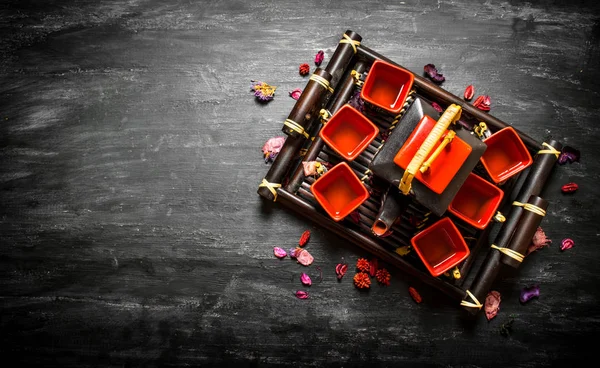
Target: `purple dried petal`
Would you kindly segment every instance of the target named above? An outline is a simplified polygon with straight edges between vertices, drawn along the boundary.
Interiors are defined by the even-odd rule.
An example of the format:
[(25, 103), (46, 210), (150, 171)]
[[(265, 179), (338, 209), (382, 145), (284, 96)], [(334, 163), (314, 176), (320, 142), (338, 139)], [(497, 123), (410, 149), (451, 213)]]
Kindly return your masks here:
[(299, 290), (297, 292), (296, 290), (295, 296), (299, 299), (305, 299), (309, 298), (309, 296), (308, 292)]
[(563, 251), (569, 249), (570, 249), (574, 246), (574, 242), (572, 239), (568, 238), (564, 239), (563, 239), (561, 243), (560, 250)]
[(429, 77), (429, 78), (438, 83), (444, 82), (445, 78), (442, 74), (438, 73), (437, 69), (436, 69), (434, 64), (428, 64), (424, 66), (424, 71)]
[(364, 102), (364, 101), (360, 96), (361, 91), (355, 91), (354, 93), (348, 102), (348, 104), (357, 110), (362, 113), (365, 111)]
[(499, 310), (499, 306), (501, 301), (501, 296), (499, 292), (495, 291), (491, 291), (487, 296), (484, 304), (485, 314), (488, 321), (494, 318), (497, 314)]
[(273, 249), (274, 255), (278, 258), (283, 258), (287, 256), (287, 252), (283, 249), (279, 247), (274, 247)]
[(436, 102), (432, 102), (432, 106), (435, 110), (439, 112), (443, 112), (443, 108), (438, 104)]
[(577, 162), (579, 162), (581, 156), (580, 151), (572, 147), (568, 146), (564, 146), (558, 159), (558, 163), (561, 164)]
[(279, 136), (268, 139), (262, 148), (263, 153), (265, 157), (265, 162), (274, 161), (280, 151), (285, 143), (286, 137), (280, 136)]
[(258, 98), (261, 102), (267, 102), (273, 99), (275, 91), (278, 87), (271, 86), (266, 83), (259, 81), (252, 80), (251, 88), (254, 92), (254, 96)]
[(473, 124), (467, 122), (461, 119), (459, 119), (457, 123), (465, 129), (469, 130), (473, 130)]
[(316, 66), (320, 66), (324, 59), (324, 52), (323, 50), (319, 50), (315, 56), (315, 60), (314, 61)]
[(297, 88), (289, 92), (289, 96), (296, 100), (298, 100), (300, 97), (302, 93), (302, 89), (298, 88)]
[(290, 258), (296, 258), (297, 256), (297, 250), (302, 248), (290, 248), (289, 252)]
[(526, 287), (521, 291), (520, 298), (521, 303), (525, 303), (529, 301), (531, 299), (535, 297), (539, 297), (540, 293), (540, 287), (536, 285), (532, 285), (534, 286)]
[(300, 279), (302, 283), (303, 284), (307, 286), (311, 286), (312, 284), (311, 278), (305, 273), (302, 273)]

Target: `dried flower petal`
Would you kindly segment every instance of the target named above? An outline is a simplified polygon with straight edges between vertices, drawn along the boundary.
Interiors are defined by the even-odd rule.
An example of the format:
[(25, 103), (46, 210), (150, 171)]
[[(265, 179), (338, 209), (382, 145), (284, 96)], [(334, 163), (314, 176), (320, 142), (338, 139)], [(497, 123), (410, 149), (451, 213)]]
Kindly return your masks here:
[(261, 81), (251, 80), (252, 83), (251, 88), (253, 92), (254, 90), (254, 95), (259, 101), (263, 102), (267, 102), (273, 100), (275, 91), (278, 88)]
[(377, 270), (375, 275), (378, 282), (383, 285), (388, 286), (390, 285), (391, 276), (389, 272), (384, 268)]
[(368, 272), (370, 268), (370, 265), (368, 260), (364, 258), (360, 258), (357, 260), (356, 267), (357, 269), (362, 272)]
[(501, 325), (499, 329), (501, 335), (506, 336), (508, 336), (512, 331), (512, 327), (514, 320), (513, 316), (511, 315), (509, 318), (509, 320)]
[(564, 239), (563, 239), (561, 243), (560, 250), (563, 251), (569, 249), (570, 249), (574, 246), (574, 242), (572, 239), (568, 238)]
[(378, 267), (378, 261), (376, 258), (372, 258), (369, 262), (369, 275), (372, 277), (374, 277), (377, 271)]
[(316, 66), (320, 66), (324, 59), (324, 52), (323, 50), (319, 50), (315, 56), (315, 60), (314, 61)]
[(285, 142), (286, 138), (282, 136), (277, 136), (267, 140), (265, 144), (263, 145), (262, 149), (265, 159), (265, 163), (268, 163), (270, 161), (274, 161), (278, 154), (281, 150)]
[(420, 303), (422, 302), (422, 298), (415, 288), (411, 287), (409, 287), (409, 293), (413, 299), (416, 303)]
[(302, 273), (300, 277), (301, 283), (307, 286), (311, 286), (312, 284), (312, 282), (310, 278), (306, 273)]
[(316, 161), (304, 161), (302, 162), (304, 174), (306, 176), (319, 176), (323, 174), (328, 170), (324, 163), (323, 163)]
[(356, 223), (354, 224), (359, 224), (361, 216), (358, 210), (356, 210), (354, 211), (348, 215), (348, 216), (352, 222)]
[(365, 111), (364, 100), (360, 97), (361, 91), (357, 90), (357, 92), (356, 90), (350, 99), (349, 98), (348, 104), (355, 108), (357, 110), (362, 113)]
[(428, 64), (424, 66), (424, 72), (428, 75), (430, 79), (437, 83), (442, 83), (445, 79), (445, 78), (442, 74), (438, 73), (437, 69), (436, 69), (434, 64)]
[(495, 291), (490, 291), (487, 296), (484, 304), (485, 314), (488, 321), (494, 318), (497, 314), (499, 310), (499, 306), (501, 301), (501, 296), (499, 292)]
[(439, 112), (443, 112), (443, 108), (438, 104), (436, 102), (432, 102), (432, 104), (431, 104), (434, 109)]
[(273, 249), (274, 255), (278, 258), (283, 258), (287, 256), (287, 254), (285, 250), (279, 247), (274, 247)]
[(474, 89), (473, 85), (468, 85), (470, 86), (467, 86), (464, 92), (464, 99), (468, 101), (472, 99), (474, 96)]
[(310, 69), (310, 68), (309, 64), (305, 63), (304, 63), (299, 66), (299, 74), (303, 76), (307, 75), (309, 73)]
[(564, 193), (572, 193), (578, 190), (578, 186), (576, 183), (572, 182), (566, 184), (561, 187), (561, 191)]
[(290, 251), (289, 252), (290, 258), (297, 258), (298, 249), (299, 250), (301, 250), (301, 248), (290, 248)]
[(302, 247), (306, 245), (310, 238), (310, 230), (305, 230), (307, 231), (304, 231), (299, 240), (299, 246)]
[(297, 88), (289, 92), (289, 96), (294, 99), (297, 100), (299, 99), (302, 93), (302, 89), (298, 88)]
[(295, 296), (299, 299), (305, 299), (309, 298), (309, 296), (308, 292), (299, 290), (297, 292), (296, 290)]
[(572, 147), (568, 146), (564, 146), (562, 149), (558, 159), (558, 163), (561, 164), (577, 162), (579, 162), (581, 156), (580, 151)]
[(347, 271), (348, 267), (349, 266), (345, 263), (339, 263), (341, 264), (337, 264), (335, 270), (338, 280), (341, 280)]
[(485, 95), (481, 96), (478, 96), (476, 100), (473, 102), (473, 106), (483, 111), (490, 111), (491, 100), (489, 96)]
[(541, 227), (538, 227), (535, 234), (534, 235), (532, 240), (532, 244), (530, 244), (527, 251), (527, 255), (533, 252), (546, 246), (550, 246), (551, 240), (546, 237), (545, 233)]
[(525, 287), (521, 292), (520, 297), (520, 301), (521, 303), (525, 303), (529, 301), (531, 299), (535, 297), (539, 297), (540, 293), (540, 289), (538, 285), (534, 285), (529, 287)]
[(357, 288), (370, 288), (370, 286), (371, 282), (368, 274), (363, 272), (360, 272), (355, 275), (353, 279), (354, 283)]
[(297, 262), (305, 266), (309, 266), (314, 260), (313, 256), (305, 249), (299, 248), (300, 249), (299, 251), (297, 247), (296, 256)]

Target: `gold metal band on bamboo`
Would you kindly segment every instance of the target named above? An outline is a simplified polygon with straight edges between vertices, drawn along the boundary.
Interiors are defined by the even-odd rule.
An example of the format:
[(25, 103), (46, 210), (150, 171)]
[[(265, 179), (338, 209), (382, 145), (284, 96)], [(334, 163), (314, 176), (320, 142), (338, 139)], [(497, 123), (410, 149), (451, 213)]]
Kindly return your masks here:
[(521, 262), (524, 260), (525, 256), (509, 248), (501, 247), (497, 246), (493, 244), (492, 243), (491, 248), (495, 249), (519, 262)]
[(524, 209), (543, 217), (546, 215), (546, 211), (539, 207), (529, 203), (523, 203), (516, 201), (515, 200), (512, 204), (515, 206), (523, 207)]
[(351, 45), (353, 49), (355, 54), (357, 53), (357, 46), (358, 46), (362, 43), (359, 41), (351, 39), (348, 35), (344, 34), (343, 35), (344, 38), (338, 43), (346, 43)]
[(561, 152), (557, 150), (549, 144), (545, 142), (543, 142), (542, 145), (548, 149), (543, 149), (539, 151), (538, 150), (538, 154), (554, 154), (558, 159)]
[(483, 306), (469, 290), (466, 290), (466, 295), (472, 299), (474, 303), (470, 302), (465, 300), (461, 301), (460, 305), (463, 306), (473, 308), (481, 309)]
[(284, 126), (286, 126), (292, 130), (302, 135), (306, 138), (308, 138), (309, 134), (305, 131), (303, 127), (294, 121), (290, 119), (286, 119), (284, 122)]
[(276, 189), (281, 187), (281, 184), (277, 183), (271, 183), (267, 181), (264, 177), (259, 187), (265, 187), (273, 194), (274, 198), (273, 202), (274, 201), (276, 201), (277, 197), (277, 191)]
[(330, 86), (330, 84), (328, 80), (318, 75), (314, 74), (313, 73), (309, 79), (317, 83), (323, 87), (331, 93), (333, 93), (334, 89)]

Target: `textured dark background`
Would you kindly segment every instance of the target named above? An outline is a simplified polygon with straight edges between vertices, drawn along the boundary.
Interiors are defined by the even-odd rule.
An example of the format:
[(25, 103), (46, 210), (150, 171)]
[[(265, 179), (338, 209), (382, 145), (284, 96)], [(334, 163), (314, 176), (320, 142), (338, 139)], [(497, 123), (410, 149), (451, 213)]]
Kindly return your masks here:
[[(297, 367), (331, 365), (540, 366), (572, 364), (595, 353), (582, 345), (600, 330), (598, 220), (600, 56), (599, 6), (581, 1), (374, 1), (168, 1), (148, 0), (110, 1), (10, 1), (0, 4), (0, 351), (4, 361), (57, 366), (145, 366), (274, 365), (293, 362)], [(364, 44), (416, 72), (433, 62), (448, 79), (442, 87), (460, 96), (468, 83), (492, 98), (492, 114), (540, 140), (552, 137), (582, 150), (582, 162), (556, 168), (543, 194), (552, 204), (542, 224), (553, 245), (530, 256), (518, 271), (506, 274), (493, 286), (503, 294), (500, 314), (489, 323), (481, 313), (473, 322), (444, 296), (392, 269), (392, 285), (359, 292), (352, 285), (353, 270), (338, 284), (333, 269), (343, 256), (350, 263), (367, 254), (279, 206), (263, 202), (255, 190), (268, 168), (262, 160), (260, 148), (267, 138), (280, 134), (281, 124), (295, 103), (286, 93), (307, 83), (297, 72), (299, 63), (310, 62), (318, 49), (324, 49), (328, 60), (346, 28), (362, 34)], [(314, 232), (308, 248), (324, 271), (323, 282), (312, 285), (309, 300), (298, 300), (291, 294), (299, 288), (300, 264), (273, 258), (272, 246), (291, 247), (306, 228)], [(249, 90), (250, 78), (279, 86), (275, 100), (266, 105), (257, 104)], [(522, 306), (517, 299), (521, 287), (539, 282), (542, 296)], [(580, 184), (580, 192), (567, 197), (558, 188), (570, 180)], [(406, 291), (411, 284), (420, 290), (425, 301), (417, 306)], [(505, 338), (498, 329), (513, 314), (513, 332)], [(575, 248), (561, 253), (558, 247), (564, 237), (574, 238)]]

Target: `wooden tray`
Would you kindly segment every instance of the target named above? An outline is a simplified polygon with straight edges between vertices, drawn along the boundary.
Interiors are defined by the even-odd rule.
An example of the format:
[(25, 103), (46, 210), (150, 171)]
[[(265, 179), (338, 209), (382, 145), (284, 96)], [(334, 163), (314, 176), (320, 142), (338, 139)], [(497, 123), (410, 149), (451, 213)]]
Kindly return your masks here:
[[(339, 222), (333, 221), (320, 207), (309, 189), (315, 178), (304, 176), (301, 162), (315, 160), (335, 164), (343, 160), (318, 137), (323, 121), (345, 105), (361, 86), (365, 76), (374, 60), (383, 60), (398, 65), (361, 44), (361, 36), (352, 31), (346, 31), (325, 70), (318, 68), (307, 84), (301, 97), (295, 105), (282, 130), (289, 136), (259, 187), (258, 193), (267, 200), (276, 201), (368, 251), (373, 255), (432, 286), (450, 297), (472, 315), (480, 310), (487, 294), (502, 267), (519, 265), (506, 249), (511, 245), (511, 239), (520, 238), (534, 231), (542, 217), (534, 216), (524, 204), (532, 200), (539, 204), (544, 199), (538, 198), (555, 164), (562, 145), (557, 141), (539, 142), (516, 130), (534, 159), (532, 166), (500, 185), (505, 195), (500, 208), (506, 217), (493, 242), (488, 241), (493, 222), (481, 231), (460, 220), (455, 221), (470, 250), (470, 254), (458, 267), (460, 279), (452, 275), (432, 277), (414, 250), (403, 256), (396, 250), (409, 245), (414, 235), (440, 218), (414, 199), (399, 224), (393, 227), (391, 235), (377, 238), (370, 229), (381, 206), (382, 191), (388, 184), (372, 174), (368, 168), (376, 153), (383, 147), (389, 134), (402, 119), (402, 113), (396, 117), (374, 111), (365, 111), (365, 115), (379, 127), (380, 134), (359, 157), (348, 164), (363, 182), (371, 194), (370, 198), (359, 207), (360, 219), (357, 223), (349, 217)], [(462, 107), (461, 125), (473, 126), (483, 121), (492, 133), (509, 126), (501, 121), (413, 73), (414, 79), (412, 98), (439, 104), (443, 108), (455, 103)], [(482, 250), (488, 252), (479, 270), (472, 269), (474, 257)], [(472, 171), (485, 178), (486, 172), (480, 164)], [(446, 211), (445, 216), (454, 217)], [(521, 203), (514, 206), (513, 201)]]

